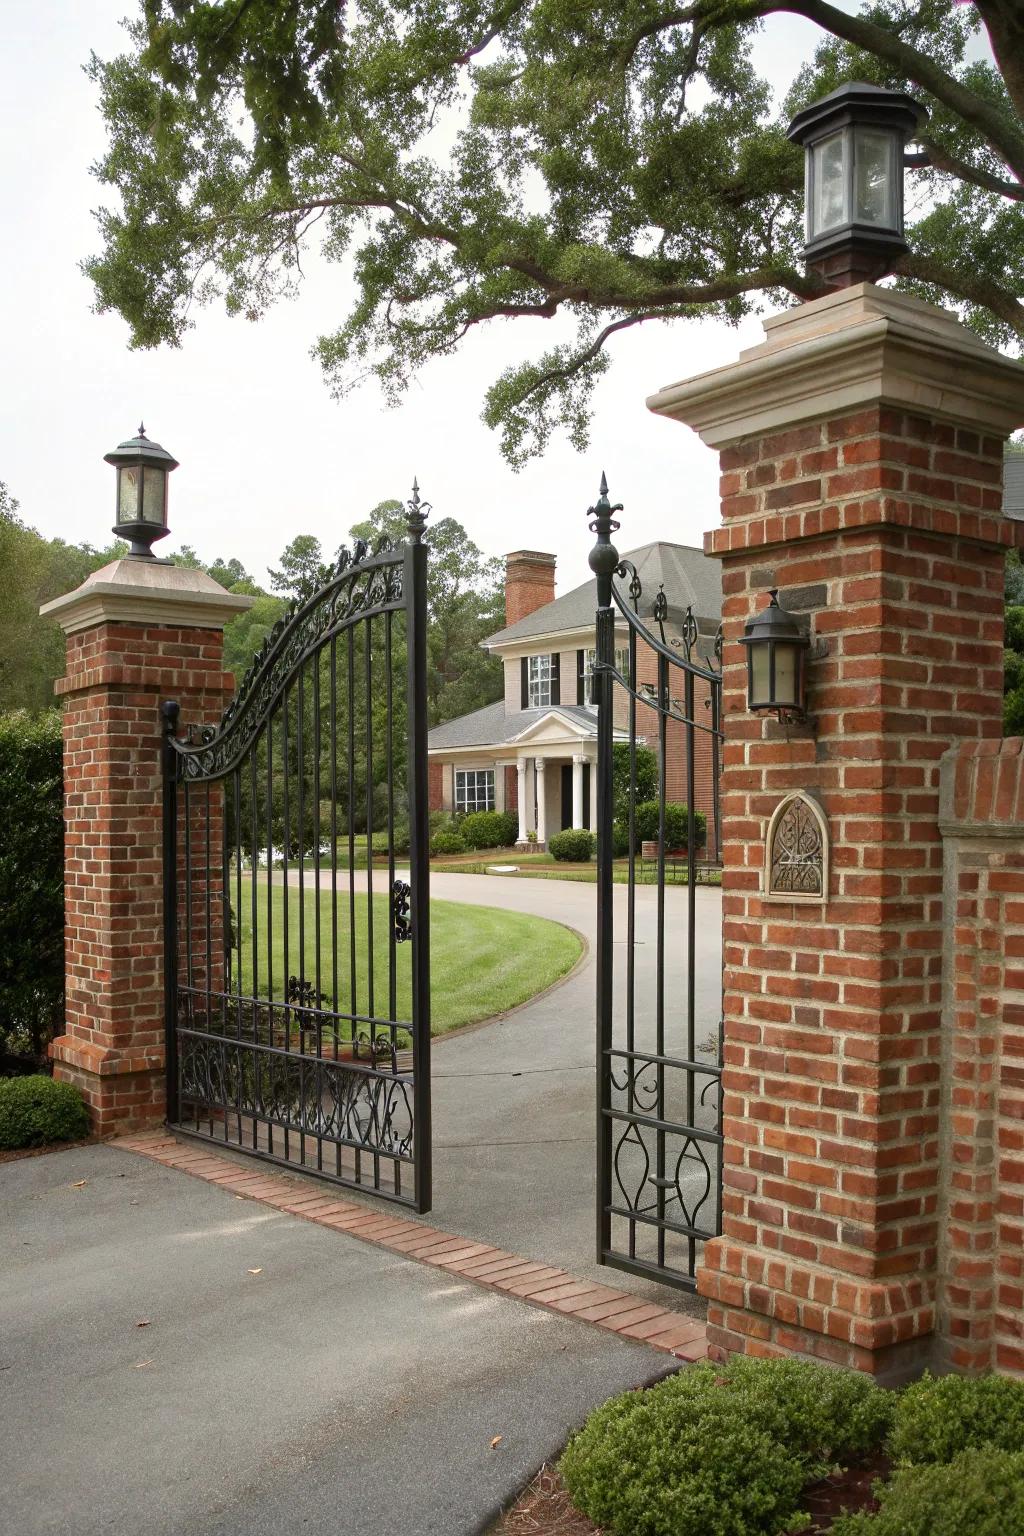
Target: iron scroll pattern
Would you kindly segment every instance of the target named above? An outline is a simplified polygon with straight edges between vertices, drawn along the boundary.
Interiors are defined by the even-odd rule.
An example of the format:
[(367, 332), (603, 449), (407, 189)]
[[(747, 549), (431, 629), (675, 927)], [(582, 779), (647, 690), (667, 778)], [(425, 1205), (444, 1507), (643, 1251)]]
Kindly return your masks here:
[[(625, 913), (616, 899), (599, 918), (598, 998), (600, 1135), (598, 1151), (600, 1262), (692, 1291), (704, 1242), (720, 1234), (722, 1197), (721, 970), (696, 939), (714, 915), (703, 886), (719, 880), (721, 837), (719, 784), (722, 748), (722, 632), (698, 621), (692, 606), (673, 612), (663, 586), (648, 594), (637, 566), (610, 547), (614, 525), (605, 485), (589, 526), (599, 537), (589, 563), (598, 575), (598, 672), (605, 675), (598, 694), (599, 900), (612, 897), (612, 839), (627, 844)], [(612, 794), (602, 794), (617, 749), (627, 751), (634, 786), (640, 748), (653, 747), (657, 762), (657, 831), (638, 834), (635, 793), (627, 795), (626, 826), (614, 824)], [(670, 802), (686, 802), (684, 849), (669, 841)], [(626, 661), (618, 662), (623, 622), (627, 633)], [(638, 902), (638, 887), (655, 886)]]
[(229, 772), (244, 756), (285, 685), (305, 659), (315, 654), (333, 635), (359, 620), (402, 610), (404, 549), (383, 535), (371, 549), (359, 539), (351, 551), (342, 546), (329, 581), (301, 605), (292, 598), (286, 613), (273, 625), (217, 725), (189, 729), (183, 741), (171, 735), (168, 744), (180, 756), (180, 777), (187, 782), (218, 778)]

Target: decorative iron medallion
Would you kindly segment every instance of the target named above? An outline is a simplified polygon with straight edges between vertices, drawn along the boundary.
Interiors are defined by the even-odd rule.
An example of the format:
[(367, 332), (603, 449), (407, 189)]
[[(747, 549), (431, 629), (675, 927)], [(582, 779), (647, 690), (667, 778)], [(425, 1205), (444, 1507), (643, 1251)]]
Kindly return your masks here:
[(806, 792), (798, 791), (786, 797), (776, 808), (769, 823), (766, 850), (764, 895), (770, 900), (822, 902), (827, 898), (829, 837), (827, 823), (819, 805)]

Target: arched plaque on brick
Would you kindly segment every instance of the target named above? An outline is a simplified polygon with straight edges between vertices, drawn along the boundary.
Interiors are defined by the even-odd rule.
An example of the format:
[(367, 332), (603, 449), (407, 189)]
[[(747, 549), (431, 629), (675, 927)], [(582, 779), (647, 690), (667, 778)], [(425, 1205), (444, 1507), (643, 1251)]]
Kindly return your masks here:
[(775, 809), (769, 823), (766, 844), (764, 883), (764, 896), (767, 900), (823, 903), (828, 897), (829, 834), (826, 819), (817, 801), (804, 791), (797, 791), (784, 798)]

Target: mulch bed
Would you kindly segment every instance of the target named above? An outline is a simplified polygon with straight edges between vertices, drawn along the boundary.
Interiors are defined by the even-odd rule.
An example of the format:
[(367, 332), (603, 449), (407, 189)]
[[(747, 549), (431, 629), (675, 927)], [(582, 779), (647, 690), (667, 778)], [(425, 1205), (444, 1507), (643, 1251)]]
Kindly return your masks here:
[[(492, 1528), (490, 1536), (601, 1536), (601, 1529), (593, 1524), (575, 1508), (556, 1468), (546, 1464), (515, 1503)], [(844, 1509), (850, 1512), (875, 1511), (878, 1506), (872, 1492), (873, 1482), (888, 1475), (891, 1463), (882, 1451), (809, 1487), (802, 1502), (812, 1521), (804, 1536), (827, 1536), (835, 1519)]]
[(54, 1142), (42, 1146), (13, 1149), (0, 1149), (0, 1164), (16, 1161), (94, 1144), (101, 1139), (95, 1136), (91, 1136), (80, 1140)]

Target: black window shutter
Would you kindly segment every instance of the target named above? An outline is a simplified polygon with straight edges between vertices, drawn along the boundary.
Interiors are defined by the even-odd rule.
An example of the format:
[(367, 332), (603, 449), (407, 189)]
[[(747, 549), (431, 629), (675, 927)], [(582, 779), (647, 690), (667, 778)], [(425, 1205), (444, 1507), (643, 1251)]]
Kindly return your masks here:
[(577, 705), (585, 705), (585, 652), (582, 648), (576, 651), (577, 663)]
[(560, 705), (560, 653), (552, 653), (550, 661), (551, 673), (551, 705)]
[(521, 709), (525, 709), (529, 707), (529, 686), (528, 661), (525, 655), (521, 660)]

